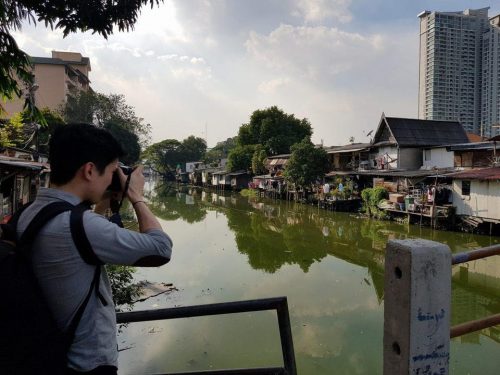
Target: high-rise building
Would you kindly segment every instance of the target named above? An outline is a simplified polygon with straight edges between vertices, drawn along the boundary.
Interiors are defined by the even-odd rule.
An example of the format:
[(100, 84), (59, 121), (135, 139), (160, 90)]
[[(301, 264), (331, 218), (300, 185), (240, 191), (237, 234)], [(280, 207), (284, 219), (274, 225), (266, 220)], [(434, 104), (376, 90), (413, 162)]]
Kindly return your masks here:
[[(90, 62), (88, 57), (83, 57), (80, 53), (72, 52), (52, 51), (52, 57), (30, 57), (33, 65), (34, 81), (37, 88), (34, 94), (35, 104), (40, 108), (48, 107), (53, 110), (59, 110), (66, 102), (68, 97), (73, 96), (80, 91), (86, 91), (90, 89), (89, 73), (91, 69)], [(6, 113), (2, 115), (9, 117), (23, 109), (25, 98), (17, 98), (2, 104)]]
[[(491, 95), (498, 92), (498, 87), (500, 80), (499, 74), (484, 68), (494, 59), (498, 63), (498, 32), (488, 18), (488, 8), (474, 10), (468, 9), (461, 12), (435, 12), (425, 11), (420, 14), (419, 100), (418, 107), (419, 118), (434, 120), (451, 120), (460, 121), (467, 132), (486, 135), (491, 133), (492, 122), (485, 120), (484, 94), (486, 81)], [(489, 44), (494, 38), (497, 41), (494, 50)], [(486, 55), (486, 46), (489, 51)]]
[(490, 137), (500, 134), (500, 14), (490, 19), (490, 26), (487, 31), (483, 36), (483, 43), (482, 47), (483, 51), (482, 68), (482, 85), (481, 108), (481, 127), (485, 136)]

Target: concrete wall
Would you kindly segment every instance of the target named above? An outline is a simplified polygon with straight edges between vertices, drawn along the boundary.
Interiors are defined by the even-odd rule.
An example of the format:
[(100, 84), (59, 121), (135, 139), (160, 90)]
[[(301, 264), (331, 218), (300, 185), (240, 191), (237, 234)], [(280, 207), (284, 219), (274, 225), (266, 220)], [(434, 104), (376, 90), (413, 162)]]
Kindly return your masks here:
[(453, 204), (456, 208), (457, 215), (474, 216), (486, 219), (491, 219), (500, 220), (500, 182), (494, 181), (489, 181), (471, 180), (470, 195), (466, 196), (462, 195), (462, 180), (456, 179), (453, 183)]
[[(447, 151), (445, 147), (441, 148), (433, 148), (428, 150), (422, 150), (422, 154), (423, 166), (429, 168), (437, 167), (438, 168), (454, 168), (454, 151)], [(425, 160), (426, 151), (430, 154), (430, 160)]]
[(35, 67), (35, 72), (36, 82), (39, 86), (35, 96), (37, 105), (39, 108), (48, 107), (54, 110), (58, 109), (66, 100), (66, 80), (65, 65), (59, 65), (37, 64)]
[(401, 148), (399, 152), (398, 168), (403, 169), (413, 170), (420, 169), (422, 165), (422, 148)]

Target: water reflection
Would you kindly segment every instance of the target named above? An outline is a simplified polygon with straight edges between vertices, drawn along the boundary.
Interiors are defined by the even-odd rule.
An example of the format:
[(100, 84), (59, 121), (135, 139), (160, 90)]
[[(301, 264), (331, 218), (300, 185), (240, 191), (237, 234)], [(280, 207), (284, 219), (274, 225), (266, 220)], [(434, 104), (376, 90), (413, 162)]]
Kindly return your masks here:
[(191, 224), (202, 221), (206, 216), (206, 207), (201, 205), (198, 197), (199, 191), (195, 189), (189, 190), (178, 190), (175, 185), (167, 184), (160, 184), (154, 188), (149, 196), (150, 208), (156, 216), (164, 220), (171, 221), (181, 219)]
[[(236, 194), (224, 194), (196, 189), (177, 189), (160, 185), (150, 196), (155, 214), (167, 221), (177, 247), (171, 267), (158, 271), (169, 275), (167, 280), (183, 290), (176, 304), (186, 305), (258, 298), (280, 295), (288, 295), (299, 374), (382, 374), (382, 351), (384, 259), (388, 239), (423, 238), (448, 244), (453, 252), (497, 243), (499, 239), (460, 233), (433, 231), (427, 228), (365, 219), (349, 214), (327, 212), (316, 207), (286, 202), (244, 198)], [(267, 333), (274, 324), (252, 319), (243, 324), (245, 328), (254, 322), (254, 326), (236, 339), (249, 337), (249, 343), (236, 350), (229, 330), (222, 334), (224, 326), (237, 329), (236, 318), (228, 318), (220, 322), (220, 329), (213, 323), (176, 322), (164, 330), (169, 334), (157, 338), (148, 357), (138, 352), (130, 353), (131, 358), (147, 358), (153, 372), (165, 372), (207, 369), (206, 362), (218, 369), (246, 365), (265, 366), (274, 362), (264, 358), (259, 349), (264, 348), (269, 358), (279, 354), (279, 347), (264, 345), (273, 338)], [(500, 312), (500, 266), (494, 258), (453, 268), (452, 319), (453, 324)], [(490, 373), (491, 353), (498, 350), (498, 330), (490, 329), (454, 340), (452, 344), (451, 374)], [(221, 346), (233, 354), (215, 358), (214, 347), (208, 347), (218, 334), (222, 335)], [(183, 349), (168, 356), (165, 352), (181, 342)], [(193, 352), (200, 353), (195, 359), (200, 365), (193, 365)], [(211, 294), (202, 293), (208, 286)], [(131, 374), (140, 368), (131, 367)], [(200, 343), (199, 337), (208, 338)]]

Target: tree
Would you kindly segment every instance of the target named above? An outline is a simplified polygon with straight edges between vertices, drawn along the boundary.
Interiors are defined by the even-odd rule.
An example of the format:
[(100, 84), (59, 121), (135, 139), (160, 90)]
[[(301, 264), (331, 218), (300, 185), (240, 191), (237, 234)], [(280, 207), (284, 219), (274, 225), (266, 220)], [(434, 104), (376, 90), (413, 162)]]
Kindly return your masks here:
[(167, 139), (160, 142), (158, 142), (146, 148), (142, 156), (145, 160), (146, 164), (165, 178), (170, 179), (174, 179), (176, 166), (183, 160), (182, 151), (182, 144), (178, 140), (172, 139)]
[(147, 147), (143, 154), (143, 157), (148, 165), (166, 178), (172, 179), (177, 165), (199, 160), (205, 152), (206, 148), (206, 142), (201, 138), (190, 136), (181, 142), (174, 139), (167, 139)]
[(151, 127), (149, 123), (144, 123), (144, 119), (137, 116), (133, 107), (127, 104), (123, 95), (119, 94), (113, 94), (107, 95), (91, 91), (81, 91), (74, 97), (69, 97), (67, 103), (60, 109), (67, 123), (78, 122), (93, 123), (104, 128), (105, 124), (111, 123), (136, 135), (141, 146), (147, 146), (149, 139)]
[(199, 161), (205, 153), (207, 148), (206, 141), (202, 138), (191, 135), (187, 138), (182, 141), (182, 145), (185, 153), (186, 161)]
[(268, 157), (266, 151), (262, 145), (257, 145), (253, 154), (251, 163), (252, 171), (254, 175), (259, 175), (266, 174), (267, 170), (264, 164), (264, 160)]
[[(0, 131), (0, 145), (3, 147), (13, 146), (25, 149), (30, 148), (35, 149), (35, 145), (38, 144), (40, 153), (48, 153), (48, 143), (50, 135), (57, 127), (64, 124), (64, 121), (58, 113), (52, 111), (48, 108), (44, 108), (38, 111), (45, 121), (45, 127), (38, 127), (32, 120), (31, 112), (27, 109), (14, 115), (1, 126)], [(39, 137), (37, 141), (36, 137)]]
[(138, 161), (140, 157), (141, 149), (138, 136), (132, 132), (112, 122), (109, 122), (104, 125), (104, 128), (108, 130), (120, 144), (125, 152), (125, 155), (121, 158), (121, 162), (127, 165), (133, 165)]
[(89, 31), (100, 34), (105, 38), (113, 32), (115, 26), (121, 31), (128, 31), (132, 29), (139, 16), (140, 8), (144, 5), (149, 4), (153, 7), (164, 0), (134, 0), (96, 1), (90, 2), (67, 0), (0, 0), (0, 93), (3, 99), (12, 99), (15, 95), (22, 96), (22, 92), (17, 80), (18, 79), (28, 85), (33, 83), (32, 67), (30, 57), (19, 48), (10, 32), (20, 30), (24, 20), (36, 24), (36, 20), (44, 22), (47, 27), (62, 29), (64, 37), (77, 31)]
[(269, 155), (285, 154), (290, 152), (290, 147), (305, 138), (311, 139), (312, 129), (310, 122), (306, 119), (298, 119), (292, 114), (287, 114), (275, 106), (262, 110), (257, 110), (253, 112), (250, 118), (250, 122), (241, 126), (238, 133), (238, 144), (241, 146), (261, 144)]
[(65, 124), (64, 120), (59, 113), (53, 111), (46, 107), (40, 110), (40, 115), (45, 119), (46, 126), (42, 127), (38, 130), (38, 136), (39, 152), (41, 153), (48, 154), (49, 150), (48, 143), (49, 145), (50, 136), (56, 128)]
[(23, 131), (24, 125), (21, 113), (17, 113), (8, 120), (0, 124), (0, 147), (8, 147), (17, 146), (22, 143), (24, 139), (23, 135)]
[(245, 146), (238, 145), (229, 153), (228, 157), (227, 168), (229, 171), (233, 171), (242, 170), (247, 171), (251, 169), (252, 163), (252, 158), (255, 151), (256, 147), (255, 145), (243, 145)]
[(237, 137), (232, 137), (224, 141), (218, 142), (216, 146), (206, 152), (203, 158), (204, 163), (208, 164), (212, 164), (219, 163), (220, 159), (227, 158), (230, 151), (236, 147), (237, 143)]
[(291, 150), (292, 152), (284, 172), (285, 179), (290, 183), (294, 184), (298, 187), (305, 188), (319, 179), (323, 178), (329, 167), (328, 159), (326, 151), (322, 148), (316, 148), (307, 138), (292, 146)]

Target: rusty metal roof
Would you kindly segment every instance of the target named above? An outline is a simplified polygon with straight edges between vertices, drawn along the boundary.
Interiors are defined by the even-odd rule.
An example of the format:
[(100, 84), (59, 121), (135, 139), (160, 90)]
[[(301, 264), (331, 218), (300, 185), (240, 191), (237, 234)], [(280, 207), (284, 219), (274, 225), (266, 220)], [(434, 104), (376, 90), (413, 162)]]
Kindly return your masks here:
[(326, 152), (330, 154), (339, 153), (357, 152), (360, 151), (368, 151), (371, 145), (370, 143), (352, 143), (354, 144), (350, 144), (341, 146), (333, 146), (325, 149)]
[(466, 179), (489, 180), (500, 180), (500, 167), (490, 167), (492, 168), (473, 169), (465, 171), (452, 174), (451, 177), (458, 179)]
[(0, 165), (29, 169), (34, 170), (39, 170), (43, 168), (48, 170), (51, 166), (47, 163), (36, 162), (32, 161), (28, 161), (24, 159), (17, 158), (4, 156), (0, 156)]
[(279, 158), (277, 159), (268, 159), (267, 163), (269, 166), (282, 165), (286, 165), (289, 159)]

